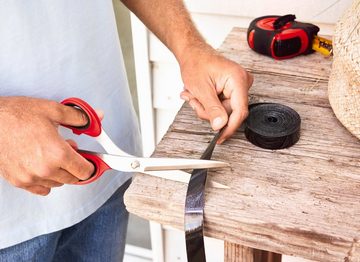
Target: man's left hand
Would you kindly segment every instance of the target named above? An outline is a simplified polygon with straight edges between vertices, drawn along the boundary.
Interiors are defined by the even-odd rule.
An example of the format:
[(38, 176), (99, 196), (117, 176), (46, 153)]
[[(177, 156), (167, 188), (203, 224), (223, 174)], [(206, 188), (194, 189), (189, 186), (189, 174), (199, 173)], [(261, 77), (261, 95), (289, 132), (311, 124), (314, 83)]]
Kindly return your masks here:
[(214, 130), (219, 130), (226, 125), (218, 142), (220, 144), (235, 133), (235, 132), (246, 118), (248, 114), (248, 91), (253, 82), (253, 76), (237, 63), (227, 59), (209, 46), (204, 46), (201, 48), (194, 48), (186, 54), (186, 58), (180, 64), (181, 73), (184, 84), (184, 91), (180, 94), (181, 98), (188, 102), (195, 111), (199, 118), (210, 121), (211, 125)]

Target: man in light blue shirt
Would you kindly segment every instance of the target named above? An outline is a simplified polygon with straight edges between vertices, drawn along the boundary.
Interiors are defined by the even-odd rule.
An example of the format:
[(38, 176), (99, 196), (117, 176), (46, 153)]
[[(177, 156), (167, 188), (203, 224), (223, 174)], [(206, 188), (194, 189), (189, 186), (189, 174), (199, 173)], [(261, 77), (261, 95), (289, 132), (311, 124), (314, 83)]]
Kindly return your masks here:
[[(72, 185), (80, 179), (87, 179), (93, 172), (93, 165), (76, 153), (67, 138), (72, 138), (70, 132), (58, 131), (58, 125), (83, 126), (87, 121), (83, 114), (75, 109), (57, 103), (67, 97), (80, 97), (96, 108), (101, 108), (104, 113), (103, 127), (117, 145), (125, 151), (136, 155), (140, 154), (139, 129), (132, 105), (119, 43), (111, 0), (73, 1), (69, 0), (39, 1), (0, 1), (0, 143), (2, 150), (0, 157), (0, 261), (76, 261), (81, 259), (87, 261), (118, 261), (122, 260), (128, 215), (122, 201), (123, 194), (130, 182), (130, 174), (103, 175), (101, 179), (85, 186)], [(193, 25), (181, 0), (124, 0), (123, 3), (141, 19), (162, 41), (174, 54), (179, 63), (185, 87), (180, 96), (194, 108), (199, 117), (209, 120), (215, 131), (227, 125), (219, 141), (222, 142), (233, 134), (247, 115), (247, 92), (252, 83), (252, 77), (239, 65), (223, 57), (207, 45)], [(85, 137), (76, 137), (77, 144), (82, 148), (101, 150), (92, 139)]]

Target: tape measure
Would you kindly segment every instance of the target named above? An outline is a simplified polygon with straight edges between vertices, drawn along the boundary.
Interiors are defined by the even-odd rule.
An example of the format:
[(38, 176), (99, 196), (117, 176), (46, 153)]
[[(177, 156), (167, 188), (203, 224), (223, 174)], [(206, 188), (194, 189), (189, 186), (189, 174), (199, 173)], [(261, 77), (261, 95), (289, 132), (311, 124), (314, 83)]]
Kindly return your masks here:
[(318, 36), (317, 35), (320, 29), (314, 24), (295, 21), (296, 17), (295, 15), (291, 15), (277, 16), (273, 15), (271, 16), (265, 16), (254, 19), (250, 24), (247, 34), (247, 40), (250, 48), (259, 53), (278, 59), (288, 59), (299, 55), (311, 53), (315, 51), (319, 52), (326, 56), (332, 55), (332, 41)]

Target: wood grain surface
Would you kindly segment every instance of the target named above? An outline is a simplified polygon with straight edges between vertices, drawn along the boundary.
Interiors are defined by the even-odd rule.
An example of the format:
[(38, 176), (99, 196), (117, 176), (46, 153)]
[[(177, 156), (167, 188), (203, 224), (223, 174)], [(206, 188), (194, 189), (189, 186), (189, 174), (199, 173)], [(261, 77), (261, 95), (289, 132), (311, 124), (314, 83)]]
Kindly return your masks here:
[(225, 255), (224, 258), (224, 262), (281, 262), (282, 260), (281, 255), (276, 253), (269, 252), (251, 248), (236, 244), (228, 242), (224, 242), (224, 251)]
[[(247, 141), (241, 128), (233, 137), (222, 145), (216, 147), (212, 159), (229, 162), (232, 167), (209, 171), (209, 175), (216, 181), (228, 185), (230, 189), (207, 188), (205, 210), (205, 235), (254, 248), (321, 261), (360, 261), (360, 142), (347, 131), (334, 116), (327, 98), (327, 82), (331, 66), (331, 59), (314, 54), (283, 61), (277, 61), (254, 53), (247, 47), (245, 30), (234, 28), (219, 50), (227, 57), (239, 63), (253, 73), (255, 81), (250, 93), (250, 101), (278, 102), (291, 107), (299, 113), (302, 119), (300, 140), (296, 145), (288, 149), (274, 151), (258, 148)], [(128, 210), (138, 216), (183, 230), (184, 206), (187, 184), (156, 178), (141, 174), (137, 174), (125, 195), (125, 202)], [(179, 112), (169, 130), (157, 147), (154, 156), (165, 157), (180, 157), (199, 158), (214, 134), (207, 122), (198, 120), (191, 108), (184, 105)]]

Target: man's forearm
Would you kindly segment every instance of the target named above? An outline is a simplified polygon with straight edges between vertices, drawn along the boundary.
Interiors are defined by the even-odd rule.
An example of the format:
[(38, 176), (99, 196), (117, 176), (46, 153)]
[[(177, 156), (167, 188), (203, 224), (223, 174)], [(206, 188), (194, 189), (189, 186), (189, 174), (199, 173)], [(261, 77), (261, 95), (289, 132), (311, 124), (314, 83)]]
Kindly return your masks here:
[(200, 34), (192, 22), (189, 14), (184, 5), (182, 0), (121, 0), (134, 14), (138, 16), (143, 23), (172, 51), (180, 64), (184, 61), (181, 60), (185, 59), (186, 55), (191, 48), (198, 47), (205, 48), (203, 47), (208, 47)]
[(253, 80), (252, 76), (238, 64), (226, 58), (217, 52), (210, 46), (206, 43), (192, 22), (190, 16), (183, 3), (183, 0), (121, 0), (130, 10), (134, 12), (151, 31), (172, 51), (179, 63), (182, 78), (184, 85), (184, 90), (181, 94), (181, 98), (188, 102), (200, 118), (209, 120), (213, 129), (218, 130), (225, 127), (218, 142), (221, 143), (235, 133), (247, 115), (248, 111), (248, 90), (252, 84)]

